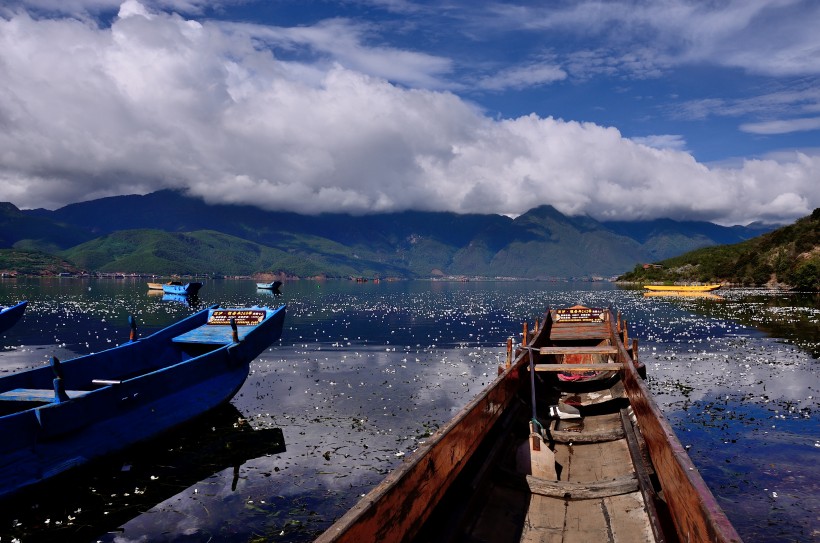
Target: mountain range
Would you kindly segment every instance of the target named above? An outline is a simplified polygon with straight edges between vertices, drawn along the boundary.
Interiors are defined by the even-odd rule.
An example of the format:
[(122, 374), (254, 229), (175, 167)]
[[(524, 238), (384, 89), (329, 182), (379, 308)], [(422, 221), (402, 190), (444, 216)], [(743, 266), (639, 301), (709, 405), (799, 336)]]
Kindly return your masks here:
[(533, 278), (612, 276), (630, 269), (637, 263), (658, 261), (702, 247), (738, 243), (772, 230), (775, 226), (759, 224), (726, 227), (706, 222), (684, 222), (667, 219), (631, 222), (603, 222), (584, 216), (567, 216), (545, 204), (514, 218), (500, 215), (410, 211), (357, 216), (342, 214), (303, 215), (287, 212), (267, 211), (251, 206), (211, 204), (175, 191), (166, 190), (143, 195), (116, 196), (72, 204), (56, 210), (21, 210), (9, 203), (0, 203), (0, 251), (6, 253), (7, 268), (10, 251), (46, 253), (86, 271), (135, 273), (247, 275), (269, 273), (291, 276), (431, 277), (444, 275)]

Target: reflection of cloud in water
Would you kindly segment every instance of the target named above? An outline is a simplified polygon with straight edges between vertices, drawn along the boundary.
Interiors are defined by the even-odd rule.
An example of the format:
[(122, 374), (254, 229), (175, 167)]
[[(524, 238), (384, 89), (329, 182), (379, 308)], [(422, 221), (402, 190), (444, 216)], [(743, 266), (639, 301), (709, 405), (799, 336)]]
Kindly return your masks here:
[[(255, 428), (276, 427), (283, 429), (287, 451), (250, 460), (242, 465), (236, 491), (231, 491), (232, 469), (220, 472), (169, 499), (124, 526), (125, 531), (115, 539), (120, 542), (163, 540), (164, 534), (224, 535), (226, 529), (233, 534), (277, 534), (294, 531), (300, 519), (309, 520), (313, 529), (336, 518), (396, 466), (494, 378), (503, 349), (455, 348), (410, 348), (398, 345), (333, 347), (303, 344), (278, 348), (253, 362), (251, 377), (233, 402)], [(233, 522), (237, 508), (243, 510), (241, 521)]]
[(807, 394), (807, 383), (817, 380), (812, 367), (813, 359), (801, 350), (782, 345), (765, 338), (729, 338), (710, 342), (710, 351), (693, 352), (676, 350), (665, 346), (644, 354), (643, 359), (648, 367), (652, 391), (662, 403), (669, 403), (661, 398), (672, 396), (675, 401), (687, 400), (691, 402), (726, 396), (740, 396), (754, 402), (754, 396), (759, 396), (760, 402), (769, 403), (774, 401), (811, 402)]

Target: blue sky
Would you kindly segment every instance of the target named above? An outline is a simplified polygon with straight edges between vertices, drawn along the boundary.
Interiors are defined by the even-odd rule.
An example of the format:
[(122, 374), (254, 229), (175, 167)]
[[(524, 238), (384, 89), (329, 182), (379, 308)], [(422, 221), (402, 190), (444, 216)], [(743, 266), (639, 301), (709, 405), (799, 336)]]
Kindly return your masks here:
[(621, 220), (667, 217), (741, 225), (753, 221), (790, 222), (820, 205), (820, 2), (799, 0), (542, 2), (363, 0), (125, 0), (7, 0), (0, 8), (0, 176), (0, 199), (24, 208), (55, 207), (95, 198), (176, 187), (210, 202), (250, 204), (305, 213), (334, 212), (366, 213), (414, 209), (515, 215), (547, 203), (566, 213)]

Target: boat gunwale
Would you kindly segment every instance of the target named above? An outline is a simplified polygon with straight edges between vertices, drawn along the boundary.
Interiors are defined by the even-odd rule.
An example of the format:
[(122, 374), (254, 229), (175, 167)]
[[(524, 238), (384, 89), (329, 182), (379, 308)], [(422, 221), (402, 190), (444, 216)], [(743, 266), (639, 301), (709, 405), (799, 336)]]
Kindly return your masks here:
[[(617, 357), (623, 365), (622, 380), (628, 399), (638, 423), (638, 428), (647, 446), (676, 530), (681, 541), (705, 541), (738, 543), (742, 541), (686, 451), (640, 375), (621, 341), (617, 341), (619, 352)], [(611, 334), (618, 336), (614, 321), (610, 319)], [(693, 505), (699, 510), (698, 518), (693, 518), (691, 509)], [(681, 480), (686, 481), (687, 485), (681, 485)]]
[[(417, 534), (486, 436), (516, 396), (520, 384), (521, 369), (527, 362), (526, 350), (518, 355), (513, 363), (507, 367), (489, 384), (454, 416), (441, 427), (426, 441), (314, 541), (320, 543), (347, 541), (359, 543), (363, 540), (377, 540), (383, 543), (394, 541), (407, 541)], [(481, 429), (471, 428), (472, 440), (468, 448), (459, 455), (449, 454), (452, 463), (442, 485), (427, 485), (429, 498), (425, 499), (417, 494), (415, 476), (429, 472), (440, 471), (443, 467), (434, 465), (431, 456), (448, 450), (448, 440), (454, 432), (463, 431), (462, 424), (468, 417), (481, 417), (486, 405), (492, 408)], [(390, 513), (393, 502), (388, 503), (389, 498), (397, 499), (404, 506), (421, 504), (422, 512), (412, 517), (405, 508), (396, 508)], [(367, 519), (384, 519), (378, 526), (378, 530), (367, 524)], [(492, 399), (494, 395), (504, 394), (502, 403), (493, 404)]]

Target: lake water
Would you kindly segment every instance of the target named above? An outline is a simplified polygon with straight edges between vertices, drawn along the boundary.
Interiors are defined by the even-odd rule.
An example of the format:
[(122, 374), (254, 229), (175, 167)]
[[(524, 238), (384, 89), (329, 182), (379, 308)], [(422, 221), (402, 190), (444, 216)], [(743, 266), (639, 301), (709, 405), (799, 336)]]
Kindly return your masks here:
[(531, 322), (549, 306), (613, 306), (629, 323), (630, 337), (638, 338), (649, 385), (697, 467), (745, 541), (820, 541), (820, 426), (818, 420), (820, 333), (820, 304), (817, 297), (750, 290), (730, 290), (711, 298), (660, 298), (602, 283), (484, 282), (399, 282), (301, 281), (285, 283), (280, 297), (256, 289), (253, 281), (208, 280), (192, 305), (150, 294), (143, 279), (1, 279), (0, 304), (31, 300), (23, 321), (0, 337), (0, 372), (7, 373), (46, 364), (52, 354), (64, 359), (114, 346), (128, 339), (127, 315), (134, 314), (143, 336), (207, 305), (289, 304), (283, 338), (252, 363), (250, 377), (230, 405), (159, 439), (70, 474), (1, 506), (0, 541), (208, 542), (311, 541), (491, 381), (504, 360), (506, 337), (519, 337), (522, 321)]

